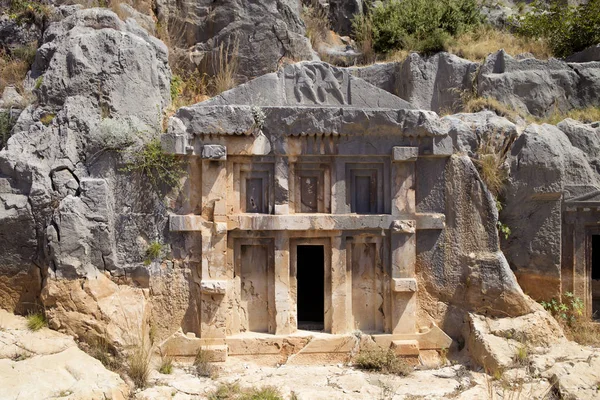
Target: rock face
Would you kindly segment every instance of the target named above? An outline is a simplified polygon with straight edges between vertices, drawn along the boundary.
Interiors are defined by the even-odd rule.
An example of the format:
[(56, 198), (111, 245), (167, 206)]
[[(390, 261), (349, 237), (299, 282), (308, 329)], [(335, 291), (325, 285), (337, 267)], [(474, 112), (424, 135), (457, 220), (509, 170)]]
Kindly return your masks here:
[[(6, 148), (0, 152), (0, 236), (4, 241), (0, 269), (1, 307), (14, 311), (38, 302), (42, 278), (46, 287), (43, 299), (56, 309), (50, 324), (83, 336), (89, 328), (84, 318), (77, 315), (88, 311), (106, 325), (92, 327), (97, 331), (110, 328), (114, 319), (123, 317), (99, 304), (119, 291), (115, 284), (105, 284), (94, 290), (84, 287), (69, 288), (70, 282), (63, 285), (59, 281), (83, 278), (104, 279), (103, 273), (132, 284), (148, 286), (147, 269), (141, 268), (146, 248), (150, 241), (163, 241), (164, 206), (141, 177), (120, 171), (127, 155), (113, 151), (140, 144), (158, 131), (163, 110), (170, 104), (170, 72), (167, 62), (167, 49), (161, 42), (150, 36), (131, 19), (123, 23), (112, 11), (86, 8), (47, 28), (29, 78), (36, 81), (38, 104), (30, 106), (21, 114)], [(141, 289), (132, 289), (133, 301), (140, 305), (142, 319), (145, 312)], [(80, 293), (81, 304), (69, 300), (70, 293)], [(90, 307), (86, 295), (98, 303)], [(64, 289), (55, 291), (53, 284)]]
[(72, 337), (44, 328), (34, 333), (27, 329), (25, 320), (0, 309), (0, 320), (2, 327), (0, 331), (0, 367), (0, 385), (3, 399), (65, 397), (80, 400), (101, 398), (120, 399), (127, 399), (129, 395), (129, 386), (115, 373), (107, 370), (100, 362), (80, 350)]
[[(598, 172), (600, 145), (598, 138), (600, 130), (596, 124), (583, 124), (567, 119), (556, 126), (546, 125), (530, 125), (513, 145), (508, 161), (510, 165), (510, 176), (505, 195), (505, 207), (501, 216), (504, 223), (511, 227), (512, 234), (504, 244), (503, 248), (524, 289), (537, 299), (548, 299), (561, 296), (561, 280), (565, 282), (564, 291), (573, 291), (572, 283), (568, 283), (572, 278), (565, 276), (569, 262), (562, 248), (570, 234), (563, 227), (566, 215), (563, 211), (566, 201), (597, 191), (600, 187)], [(576, 294), (583, 299), (587, 298), (587, 293)], [(523, 215), (529, 216), (524, 220)]]
[(352, 20), (355, 15), (363, 13), (363, 0), (329, 0), (329, 18), (332, 30), (341, 35), (349, 35), (353, 33), (352, 24)]
[(222, 43), (232, 53), (237, 42), (239, 61), (239, 74), (251, 78), (276, 70), (279, 61), (284, 57), (296, 60), (312, 59), (313, 55), (310, 43), (304, 35), (305, 31), (304, 24), (300, 18), (300, 3), (292, 0), (276, 0), (243, 2), (238, 0), (228, 0), (216, 3), (212, 1), (205, 0), (199, 1), (157, 0), (158, 17), (162, 24), (168, 27), (170, 37), (175, 46), (190, 50), (193, 61), (198, 64), (204, 62), (209, 72), (219, 72), (218, 49)]
[(566, 111), (572, 108), (581, 108), (600, 105), (600, 62), (593, 62), (577, 64), (553, 59), (542, 61), (531, 58), (522, 60), (514, 59), (502, 50), (489, 56), (481, 67), (478, 77), (477, 92), (479, 96), (494, 98), (515, 108), (537, 116), (546, 116), (556, 111)]
[(439, 53), (430, 57), (421, 56), (416, 53), (411, 53), (407, 59), (399, 63), (375, 64), (371, 66), (351, 69), (353, 73), (374, 85), (390, 92), (412, 104), (415, 108), (437, 111), (450, 111), (459, 107), (462, 92), (471, 91), (479, 64), (465, 60), (448, 53)]
[(518, 110), (540, 117), (547, 116), (555, 112), (600, 105), (600, 62), (595, 59), (596, 51), (592, 47), (569, 62), (553, 59), (545, 61), (529, 58), (517, 60), (501, 50), (488, 56), (483, 64), (472, 62), (447, 53), (439, 53), (430, 57), (423, 57), (413, 52), (406, 60), (398, 63), (376, 64), (371, 66), (352, 69), (353, 73), (372, 84), (398, 96), (408, 101), (416, 107), (440, 112), (455, 111), (461, 107), (461, 94), (475, 93), (479, 96), (493, 98)]

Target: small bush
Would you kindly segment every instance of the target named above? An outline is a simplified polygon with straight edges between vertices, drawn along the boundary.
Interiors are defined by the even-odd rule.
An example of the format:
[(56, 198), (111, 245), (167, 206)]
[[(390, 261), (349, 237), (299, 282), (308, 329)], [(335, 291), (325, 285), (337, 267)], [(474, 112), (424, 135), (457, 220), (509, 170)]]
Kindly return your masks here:
[(584, 316), (583, 312), (585, 307), (583, 301), (579, 298), (574, 296), (572, 292), (566, 292), (562, 300), (553, 299), (547, 302), (545, 300), (539, 303), (556, 318), (563, 328), (567, 337), (581, 344), (586, 345), (600, 346), (600, 324), (594, 322), (588, 317)]
[(161, 361), (158, 371), (162, 374), (171, 374), (173, 371), (173, 361), (174, 361), (173, 357), (172, 357), (168, 355), (161, 355)]
[(19, 92), (24, 93), (23, 82), (34, 60), (37, 49), (35, 42), (28, 45), (14, 49), (10, 53), (0, 50), (0, 95), (6, 86), (15, 86)]
[(0, 111), (0, 149), (4, 148), (7, 142), (11, 135), (13, 126), (16, 121), (13, 121), (10, 111)]
[(600, 43), (600, 0), (590, 0), (588, 3), (575, 6), (567, 6), (561, 1), (552, 1), (549, 5), (541, 1), (536, 1), (532, 6), (532, 10), (520, 18), (513, 18), (511, 22), (515, 25), (516, 33), (524, 37), (546, 40), (554, 56), (565, 57), (593, 45)]
[(16, 20), (21, 23), (24, 22), (28, 22), (41, 25), (46, 21), (51, 14), (51, 8), (44, 4), (38, 1), (20, 0), (10, 0), (9, 15), (10, 18)]
[(128, 172), (141, 173), (147, 177), (151, 184), (155, 189), (159, 189), (163, 185), (170, 187), (174, 187), (179, 184), (179, 180), (184, 171), (180, 160), (174, 155), (165, 153), (162, 149), (160, 139), (156, 138), (147, 143), (137, 152), (133, 153), (133, 161), (125, 166), (121, 171)]
[(31, 313), (26, 317), (28, 329), (32, 331), (38, 331), (43, 328), (47, 326), (47, 321), (45, 316), (43, 312), (34, 312), (36, 313)]
[(410, 366), (400, 358), (396, 356), (391, 349), (386, 350), (377, 348), (376, 350), (361, 350), (355, 359), (354, 362), (357, 368), (365, 370), (374, 371), (402, 376), (406, 376), (410, 374), (411, 370)]
[(278, 389), (274, 387), (268, 386), (261, 388), (253, 388), (243, 389), (236, 383), (220, 384), (214, 391), (208, 394), (208, 400), (284, 400)]
[(519, 346), (516, 350), (515, 355), (514, 353), (513, 361), (516, 366), (526, 366), (529, 360), (528, 349), (524, 346)]
[(155, 241), (150, 244), (146, 250), (144, 264), (146, 265), (150, 265), (152, 261), (153, 261), (159, 258), (161, 254), (163, 247), (163, 245), (159, 242)]
[(40, 118), (40, 122), (46, 126), (49, 126), (52, 122), (55, 119), (56, 115), (52, 113), (46, 113)]
[(354, 35), (357, 42), (365, 42), (365, 32), (372, 32), (373, 50), (379, 53), (387, 53), (394, 50), (404, 49), (428, 52), (438, 51), (445, 48), (448, 37), (458, 35), (481, 24), (482, 19), (476, 0), (444, 0), (433, 2), (425, 0), (391, 0), (383, 3), (377, 3), (367, 10), (367, 16), (358, 16), (353, 21)]
[(197, 352), (193, 364), (196, 370), (196, 374), (203, 377), (216, 378), (218, 374), (218, 370), (210, 361), (210, 356), (208, 352), (200, 348)]

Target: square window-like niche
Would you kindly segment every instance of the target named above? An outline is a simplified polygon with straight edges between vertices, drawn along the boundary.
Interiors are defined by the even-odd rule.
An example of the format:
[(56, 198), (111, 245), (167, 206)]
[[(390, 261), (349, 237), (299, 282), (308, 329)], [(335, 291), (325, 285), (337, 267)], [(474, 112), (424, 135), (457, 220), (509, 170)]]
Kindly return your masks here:
[(380, 214), (384, 213), (384, 191), (383, 164), (376, 163), (370, 164), (364, 164), (352, 163), (346, 165), (346, 197), (352, 213), (365, 214)]
[(238, 164), (239, 168), (236, 168), (236, 176), (233, 182), (239, 191), (240, 199), (240, 211), (243, 213), (252, 213), (271, 214), (273, 209), (274, 200), (273, 185), (273, 164), (265, 163), (259, 164)]
[(328, 164), (312, 163), (296, 163), (293, 168), (294, 174), (293, 185), (290, 189), (290, 204), (295, 213), (330, 213), (331, 188), (330, 171)]

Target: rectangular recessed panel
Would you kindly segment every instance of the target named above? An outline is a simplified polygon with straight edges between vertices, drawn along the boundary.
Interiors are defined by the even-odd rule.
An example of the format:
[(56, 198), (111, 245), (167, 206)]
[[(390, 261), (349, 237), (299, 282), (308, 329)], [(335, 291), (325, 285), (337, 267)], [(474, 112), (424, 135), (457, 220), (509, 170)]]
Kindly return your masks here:
[(371, 202), (371, 177), (367, 176), (355, 176), (354, 194), (355, 198), (355, 208), (354, 212), (359, 213), (370, 213), (372, 209)]
[(354, 328), (366, 332), (373, 332), (377, 331), (377, 319), (383, 300), (382, 295), (378, 289), (380, 287), (376, 270), (376, 243), (356, 243), (352, 245), (352, 252), (351, 256), (352, 262), (352, 310), (354, 321)]
[(241, 266), (240, 270), (241, 276), (241, 312), (242, 326), (246, 326), (247, 330), (255, 332), (268, 332), (268, 250), (267, 246), (261, 245), (241, 245)]
[(319, 188), (318, 183), (318, 177), (300, 177), (300, 184), (301, 188), (300, 192), (301, 202), (301, 212), (314, 213), (318, 212), (318, 192)]
[(263, 190), (263, 180), (260, 178), (247, 178), (246, 181), (246, 213), (264, 213), (263, 202), (264, 195)]

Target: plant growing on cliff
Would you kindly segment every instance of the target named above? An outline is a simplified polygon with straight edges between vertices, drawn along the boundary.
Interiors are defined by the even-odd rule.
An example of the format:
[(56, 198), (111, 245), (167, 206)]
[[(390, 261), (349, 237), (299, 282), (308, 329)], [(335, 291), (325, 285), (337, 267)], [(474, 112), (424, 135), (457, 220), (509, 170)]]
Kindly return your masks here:
[(569, 6), (560, 1), (553, 1), (549, 4), (541, 1), (534, 2), (531, 11), (521, 17), (513, 18), (511, 22), (515, 25), (516, 33), (522, 36), (543, 40), (547, 42), (554, 56), (564, 57), (593, 45), (600, 43), (600, 0), (590, 0), (589, 2), (576, 6)]
[(239, 63), (238, 55), (239, 51), (239, 39), (235, 38), (233, 41), (229, 40), (226, 47), (222, 42), (218, 47), (217, 54), (212, 60), (214, 75), (211, 80), (212, 94), (215, 96), (236, 86), (237, 82), (237, 75)]
[(37, 331), (47, 326), (47, 321), (45, 316), (43, 312), (40, 311), (28, 314), (26, 318), (27, 322), (27, 326), (29, 330), (33, 331)]
[(445, 0), (433, 2), (425, 0), (391, 0), (380, 2), (367, 9), (366, 16), (358, 16), (353, 21), (354, 35), (358, 42), (365, 41), (365, 32), (372, 31), (373, 49), (379, 53), (387, 53), (399, 49), (414, 50), (426, 53), (436, 52), (444, 49), (449, 38), (460, 34), (481, 24), (482, 20), (476, 0)]
[(147, 177), (152, 186), (158, 190), (161, 186), (174, 187), (178, 186), (180, 179), (184, 172), (182, 163), (175, 155), (166, 153), (163, 150), (159, 139), (156, 138), (145, 144), (139, 151), (133, 153), (133, 159), (121, 170), (125, 172), (140, 173)]
[(163, 245), (159, 242), (155, 241), (150, 244), (146, 250), (144, 262), (144, 265), (149, 265), (155, 260), (159, 258), (163, 249)]
[(218, 376), (218, 370), (211, 362), (210, 353), (202, 348), (199, 348), (195, 356), (193, 364), (197, 375), (203, 377), (209, 377), (213, 379)]
[(318, 50), (320, 44), (326, 41), (329, 34), (329, 20), (326, 12), (322, 6), (317, 1), (313, 1), (310, 5), (303, 5), (301, 16), (306, 28), (306, 35), (310, 41), (313, 49)]

